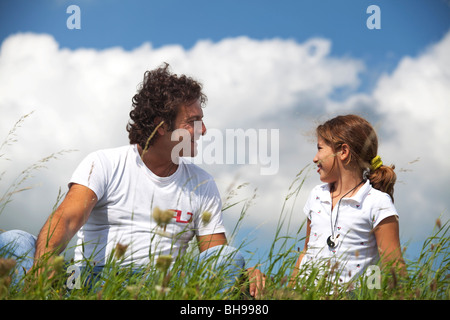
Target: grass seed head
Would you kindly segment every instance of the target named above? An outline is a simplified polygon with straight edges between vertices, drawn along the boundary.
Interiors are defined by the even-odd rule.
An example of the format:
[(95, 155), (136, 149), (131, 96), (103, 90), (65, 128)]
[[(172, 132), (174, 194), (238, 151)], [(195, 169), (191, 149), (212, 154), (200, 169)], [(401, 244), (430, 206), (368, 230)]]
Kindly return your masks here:
[(201, 216), (203, 223), (208, 224), (210, 222), (212, 214), (210, 213), (212, 212), (206, 211), (202, 213), (202, 218)]
[(172, 219), (174, 215), (173, 211), (171, 210), (163, 210), (159, 209), (161, 208), (155, 207), (152, 214), (153, 218), (159, 226), (160, 225), (167, 225)]
[(438, 219), (436, 219), (436, 225), (438, 229), (441, 229), (441, 221), (438, 217)]
[(115, 249), (115, 256), (117, 259), (121, 259), (125, 253), (128, 247), (128, 245), (124, 245), (120, 243), (117, 243)]
[(159, 255), (156, 262), (156, 267), (160, 270), (164, 272), (169, 268), (172, 262), (172, 256), (170, 255)]

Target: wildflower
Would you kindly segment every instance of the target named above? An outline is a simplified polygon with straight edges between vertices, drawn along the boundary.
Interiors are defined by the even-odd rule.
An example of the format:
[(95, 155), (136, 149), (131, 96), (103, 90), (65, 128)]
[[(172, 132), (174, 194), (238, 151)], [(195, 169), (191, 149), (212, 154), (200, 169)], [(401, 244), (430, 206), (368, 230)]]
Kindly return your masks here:
[(167, 225), (172, 219), (174, 214), (172, 210), (162, 210), (157, 207), (155, 207), (152, 214), (153, 218), (159, 226), (163, 225)]
[(203, 223), (207, 224), (209, 223), (211, 219), (211, 214), (212, 216), (211, 212), (207, 211), (205, 211), (204, 213), (203, 211), (202, 218), (201, 216)]
[(115, 256), (117, 259), (121, 259), (125, 253), (128, 247), (128, 245), (124, 245), (120, 243), (117, 243), (115, 249)]
[(163, 272), (165, 272), (170, 266), (172, 262), (172, 256), (170, 255), (159, 255), (156, 262), (156, 267)]

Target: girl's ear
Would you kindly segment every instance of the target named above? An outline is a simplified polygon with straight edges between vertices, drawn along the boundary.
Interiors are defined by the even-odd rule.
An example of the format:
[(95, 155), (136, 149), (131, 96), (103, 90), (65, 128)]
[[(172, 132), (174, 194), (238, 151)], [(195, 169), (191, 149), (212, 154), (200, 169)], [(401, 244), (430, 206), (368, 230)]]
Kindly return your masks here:
[(350, 159), (350, 147), (346, 144), (345, 143), (341, 145), (341, 149), (338, 155), (342, 162), (343, 161)]

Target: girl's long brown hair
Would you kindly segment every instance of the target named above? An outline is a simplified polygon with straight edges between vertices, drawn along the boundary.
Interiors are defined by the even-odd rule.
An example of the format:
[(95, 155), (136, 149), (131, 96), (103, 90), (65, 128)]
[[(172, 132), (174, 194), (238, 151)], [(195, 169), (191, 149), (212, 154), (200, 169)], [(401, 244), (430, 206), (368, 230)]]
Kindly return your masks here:
[(389, 166), (383, 165), (376, 170), (370, 169), (372, 159), (377, 156), (378, 150), (378, 139), (375, 131), (369, 122), (360, 116), (354, 115), (346, 115), (333, 118), (318, 126), (316, 130), (317, 135), (323, 139), (335, 152), (339, 152), (342, 145), (347, 144), (350, 149), (350, 156), (347, 164), (355, 164), (359, 169), (362, 177), (365, 170), (370, 170), (368, 178), (373, 187), (390, 195), (393, 202), (394, 200), (393, 194), (394, 192), (394, 185), (396, 181), (396, 175), (394, 171), (395, 167), (394, 165)]

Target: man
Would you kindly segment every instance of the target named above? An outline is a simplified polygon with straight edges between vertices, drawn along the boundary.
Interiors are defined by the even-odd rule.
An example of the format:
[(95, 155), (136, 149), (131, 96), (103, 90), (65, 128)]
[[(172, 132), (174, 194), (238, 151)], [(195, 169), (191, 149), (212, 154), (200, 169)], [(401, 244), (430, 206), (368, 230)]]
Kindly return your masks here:
[[(244, 259), (236, 249), (228, 246), (222, 219), (220, 196), (213, 178), (202, 169), (182, 158), (195, 156), (197, 139), (206, 132), (202, 108), (206, 98), (199, 83), (185, 75), (178, 76), (170, 73), (167, 65), (145, 73), (141, 88), (133, 98), (133, 107), (127, 129), (131, 145), (92, 153), (83, 160), (75, 171), (69, 183), (69, 191), (61, 204), (44, 225), (36, 240), (34, 258), (34, 266), (48, 253), (60, 254), (78, 231), (78, 238), (74, 260), (82, 265), (89, 264), (101, 268), (119, 245), (126, 249), (119, 263), (124, 266), (140, 267), (150, 264), (161, 255), (171, 255), (174, 259), (185, 252), (189, 241), (195, 236), (197, 240), (201, 258), (205, 259), (213, 254), (218, 254), (235, 276), (244, 269)], [(0, 234), (0, 245), (14, 238), (10, 233)], [(250, 268), (251, 278), (262, 280), (261, 274), (257, 269)], [(170, 212), (169, 219), (164, 222), (160, 221), (160, 212)], [(172, 150), (182, 141), (185, 148), (180, 149), (178, 154)], [(21, 239), (26, 239), (27, 244), (33, 243), (33, 238), (22, 234)], [(257, 287), (252, 282), (250, 290), (255, 296)], [(26, 260), (22, 265), (26, 268), (32, 263)], [(26, 252), (26, 245), (19, 248), (21, 253)]]

